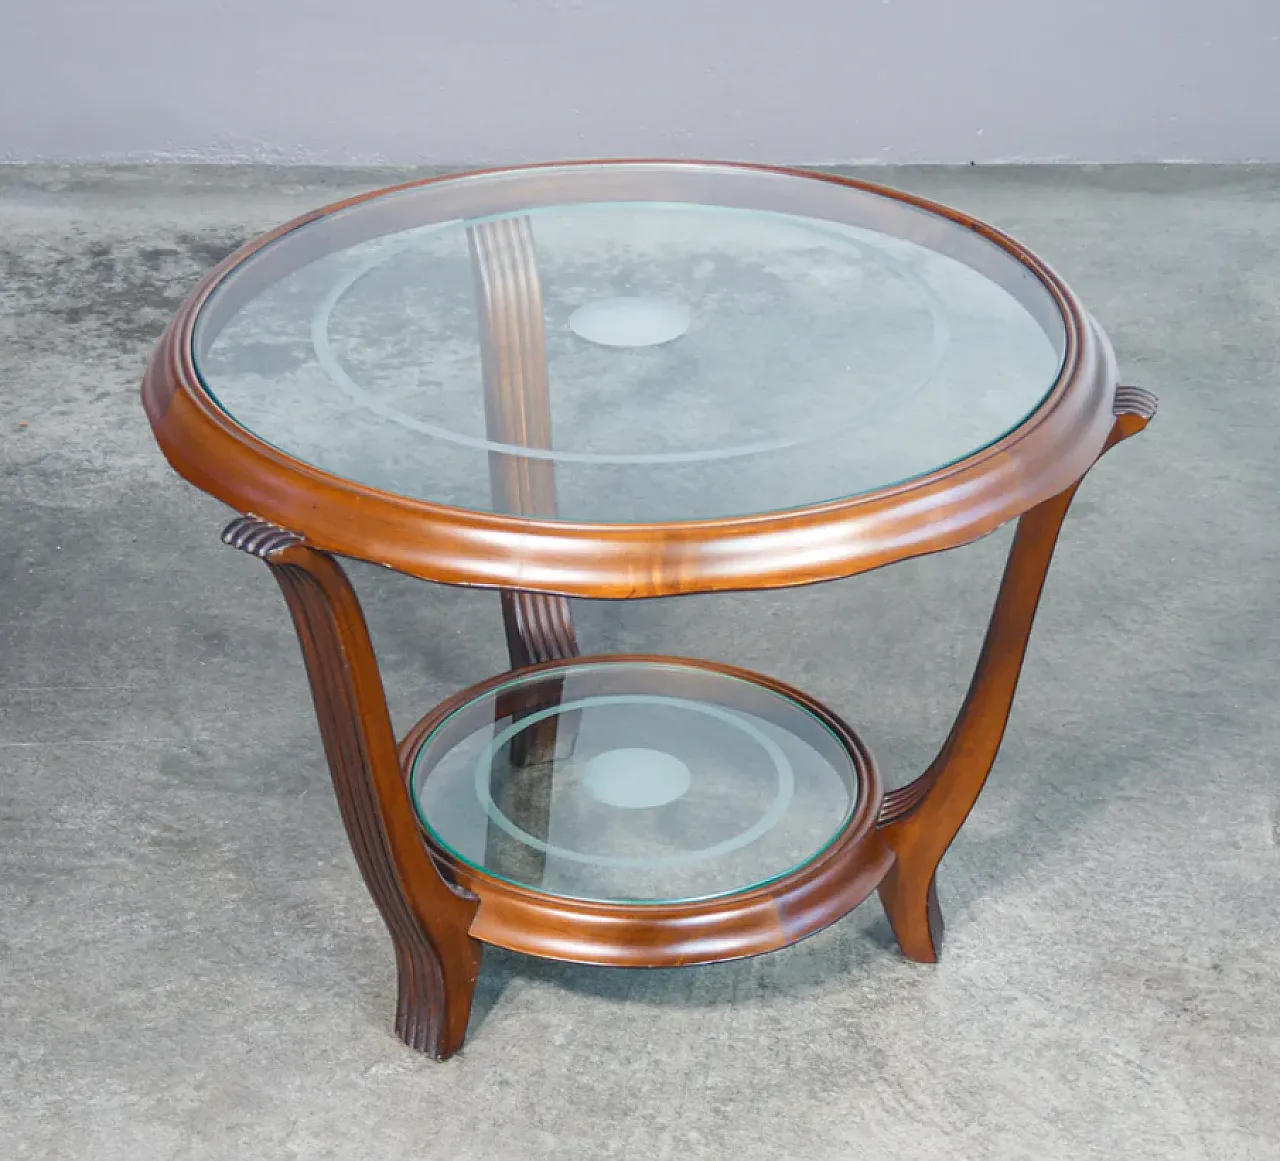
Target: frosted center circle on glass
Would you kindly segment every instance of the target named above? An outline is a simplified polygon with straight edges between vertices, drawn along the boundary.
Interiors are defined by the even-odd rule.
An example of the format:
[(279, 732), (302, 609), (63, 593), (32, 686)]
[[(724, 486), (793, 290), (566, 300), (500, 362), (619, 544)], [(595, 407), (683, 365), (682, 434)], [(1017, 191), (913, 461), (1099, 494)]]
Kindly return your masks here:
[(692, 777), (689, 767), (674, 755), (655, 749), (634, 747), (614, 749), (601, 753), (588, 761), (583, 778), (583, 787), (590, 796), (609, 806), (624, 809), (647, 809), (665, 805), (682, 797), (690, 788)]
[(690, 325), (691, 313), (689, 305), (667, 300), (641, 297), (616, 297), (586, 304), (574, 311), (569, 320), (570, 329), (580, 337), (598, 345), (610, 347), (641, 347), (654, 346), (669, 342), (683, 335)]

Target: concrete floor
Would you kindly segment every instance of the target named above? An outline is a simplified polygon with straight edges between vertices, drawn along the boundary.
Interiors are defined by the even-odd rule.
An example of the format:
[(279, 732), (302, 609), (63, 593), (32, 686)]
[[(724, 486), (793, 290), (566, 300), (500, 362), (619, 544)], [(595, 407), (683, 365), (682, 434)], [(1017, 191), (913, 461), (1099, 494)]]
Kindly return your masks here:
[[(390, 947), (344, 843), (286, 610), (262, 565), (217, 543), (228, 512), (172, 475), (152, 442), (136, 393), (144, 359), (167, 318), (201, 271), (242, 239), (297, 212), (391, 178), (379, 171), (0, 169), (0, 462), (3, 472), (0, 572), (0, 1154), (9, 1159), (440, 1158), (1151, 1159), (1185, 1161), (1280, 1158), (1280, 713), (1280, 466), (1280, 172), (1273, 169), (895, 170), (877, 176), (988, 217), (1035, 247), (1068, 278), (1114, 338), (1125, 378), (1158, 392), (1162, 410), (1149, 432), (1107, 456), (1082, 491), (1063, 535), (1007, 740), (990, 786), (939, 874), (949, 942), (937, 967), (903, 962), (875, 901), (801, 946), (751, 962), (657, 973), (568, 967), (488, 952), (466, 1050), (443, 1066), (404, 1050), (388, 1029), (394, 982)], [(701, 653), (773, 672), (830, 700), (863, 731), (893, 784), (910, 778), (941, 740), (968, 680), (1008, 534), (850, 582), (796, 592), (580, 608), (581, 635), (592, 645)], [(400, 728), (441, 697), (502, 663), (495, 597), (440, 589), (357, 568)]]

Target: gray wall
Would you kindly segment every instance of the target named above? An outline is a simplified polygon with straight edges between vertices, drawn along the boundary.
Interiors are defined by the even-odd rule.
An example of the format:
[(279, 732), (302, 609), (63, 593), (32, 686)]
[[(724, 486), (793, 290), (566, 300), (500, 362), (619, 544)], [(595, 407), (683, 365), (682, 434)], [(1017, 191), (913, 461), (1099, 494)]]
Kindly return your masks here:
[(249, 160), (453, 164), (592, 155), (697, 155), (790, 161), (1205, 160), (1280, 159), (1280, 0), (340, 0), (0, 0), (0, 157), (9, 160)]

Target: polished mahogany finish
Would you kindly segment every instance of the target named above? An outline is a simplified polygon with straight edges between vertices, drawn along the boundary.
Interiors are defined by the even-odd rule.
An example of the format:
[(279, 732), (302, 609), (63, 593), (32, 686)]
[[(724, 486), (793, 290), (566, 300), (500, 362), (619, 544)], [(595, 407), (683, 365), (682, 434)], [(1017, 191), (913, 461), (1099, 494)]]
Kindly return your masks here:
[[(730, 959), (786, 946), (843, 916), (877, 888), (902, 951), (916, 961), (936, 960), (943, 930), (935, 886), (936, 867), (978, 798), (1003, 738), (1041, 589), (1062, 522), (1081, 479), (1104, 450), (1143, 429), (1156, 410), (1150, 393), (1117, 385), (1113, 356), (1097, 325), (1056, 275), (1016, 242), (971, 217), (908, 195), (843, 178), (756, 167), (664, 163), (664, 196), (695, 201), (709, 168), (806, 177), (838, 197), (853, 190), (883, 197), (888, 215), (907, 208), (965, 227), (952, 246), (991, 245), (1047, 289), (1067, 335), (1061, 372), (1041, 405), (1008, 435), (957, 463), (872, 493), (793, 510), (664, 524), (589, 524), (557, 520), (553, 465), (545, 458), (504, 455), (490, 459), (495, 512), (465, 510), (389, 494), (304, 464), (255, 437), (222, 410), (202, 385), (195, 363), (195, 320), (221, 282), (263, 251), (282, 270), (295, 258), (269, 248), (302, 226), (375, 197), (369, 194), (308, 215), (241, 249), (204, 278), (167, 329), (146, 371), (142, 398), (158, 441), (177, 472), (245, 514), (226, 529), (226, 543), (264, 559), (279, 582), (297, 629), (341, 813), (360, 870), (392, 936), (400, 981), (395, 1030), (407, 1044), (441, 1059), (462, 1045), (484, 943), (554, 959), (627, 966), (667, 966)], [(761, 886), (693, 901), (637, 904), (597, 902), (535, 891), (455, 859), (420, 823), (407, 782), (414, 759), (447, 720), (510, 673), (458, 694), (427, 714), (397, 746), (362, 609), (334, 554), (363, 559), (427, 580), (499, 589), (513, 671), (555, 674), (579, 656), (567, 597), (625, 598), (800, 585), (834, 579), (969, 542), (1016, 518), (1019, 523), (974, 679), (951, 733), (929, 769), (908, 786), (884, 794), (872, 756), (840, 717), (796, 689), (728, 666), (683, 662), (779, 692), (827, 725), (858, 772), (858, 792), (850, 817), (833, 842), (805, 864)], [(540, 287), (526, 218), (473, 221), (467, 229), (479, 316), (487, 435), (497, 443), (549, 450), (551, 424)], [(513, 184), (477, 200), (465, 181), (441, 185), (441, 211), (476, 219), (557, 201), (627, 196), (638, 163), (605, 162), (513, 172)], [(512, 765), (528, 769), (509, 808), (530, 817), (549, 810), (549, 786), (539, 780), (539, 763), (573, 748), (575, 728), (570, 714), (555, 716), (511, 752)], [(338, 219), (352, 242), (361, 238), (358, 218)], [(991, 261), (976, 249), (964, 261)]]

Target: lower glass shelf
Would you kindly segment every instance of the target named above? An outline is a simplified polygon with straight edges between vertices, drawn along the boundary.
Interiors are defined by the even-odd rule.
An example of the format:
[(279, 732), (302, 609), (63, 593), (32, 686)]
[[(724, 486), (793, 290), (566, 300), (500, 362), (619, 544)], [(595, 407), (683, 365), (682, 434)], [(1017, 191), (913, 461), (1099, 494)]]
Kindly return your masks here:
[(641, 906), (705, 900), (748, 891), (789, 875), (818, 857), (845, 829), (868, 791), (869, 758), (843, 724), (815, 701), (777, 682), (730, 667), (673, 658), (602, 657), (560, 662), (483, 684), (466, 694), (416, 739), (407, 758), (411, 792), (423, 828), (443, 853), (482, 875), (551, 896)]

